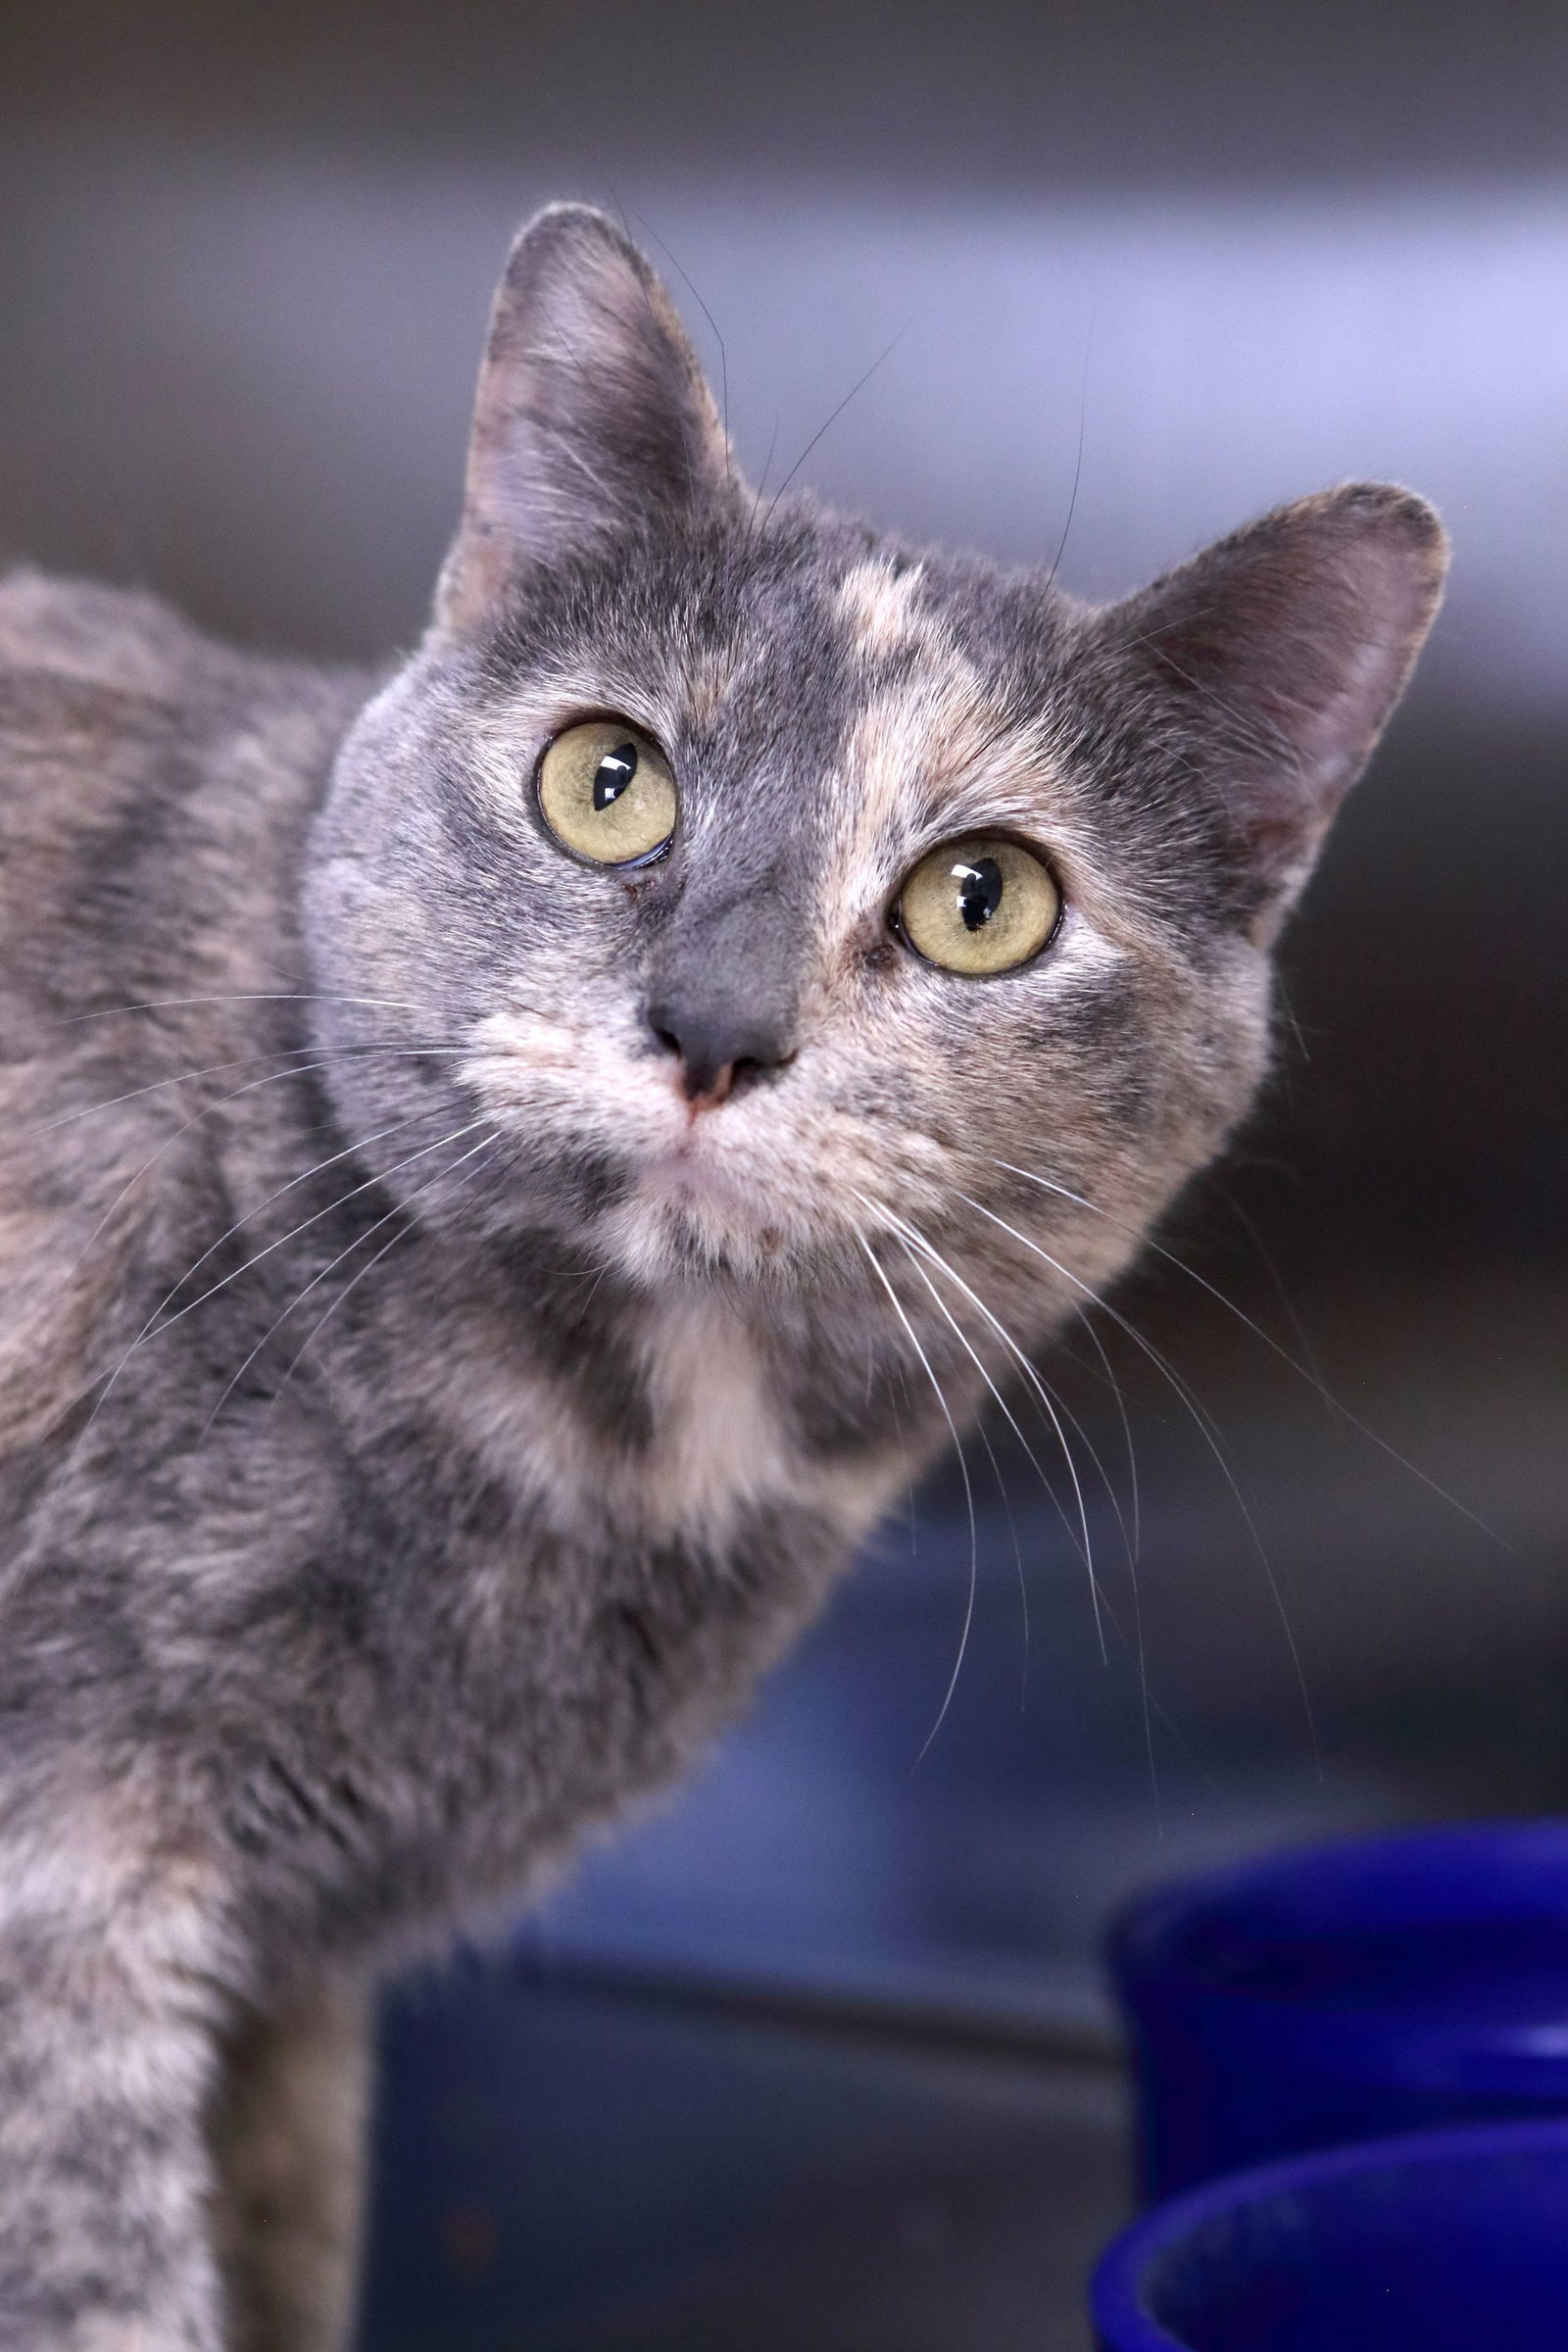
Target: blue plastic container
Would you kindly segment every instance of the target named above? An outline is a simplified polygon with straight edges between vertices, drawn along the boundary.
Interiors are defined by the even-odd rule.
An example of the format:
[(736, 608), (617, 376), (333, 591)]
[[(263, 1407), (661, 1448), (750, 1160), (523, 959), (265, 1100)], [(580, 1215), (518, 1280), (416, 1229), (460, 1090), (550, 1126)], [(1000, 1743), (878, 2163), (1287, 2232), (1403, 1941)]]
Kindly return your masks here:
[(1568, 2113), (1568, 1821), (1540, 1821), (1358, 1840), (1282, 1854), (1158, 1892), (1126, 1914), (1111, 1936), (1110, 1966), (1131, 2020), (1140, 2080), (1144, 2175), (1152, 2197), (1279, 2155), (1430, 2126), (1511, 2115)]
[(1568, 2344), (1568, 2120), (1485, 2126), (1411, 2135), (1299, 2157), (1209, 2183), (1152, 2211), (1115, 2240), (1099, 2265), (1091, 2289), (1092, 2315), (1102, 2352), (1553, 2352)]

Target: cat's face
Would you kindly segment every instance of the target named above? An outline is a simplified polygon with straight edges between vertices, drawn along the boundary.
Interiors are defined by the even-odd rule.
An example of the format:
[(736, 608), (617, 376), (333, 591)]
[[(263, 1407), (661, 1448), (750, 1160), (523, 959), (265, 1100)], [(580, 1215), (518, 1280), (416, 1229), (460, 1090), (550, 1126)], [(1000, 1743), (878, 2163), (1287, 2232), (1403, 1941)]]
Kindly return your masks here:
[(857, 1297), (879, 1323), (965, 1307), (965, 1282), (1032, 1339), (1129, 1255), (1141, 1231), (1248, 1106), (1265, 1054), (1268, 943), (1406, 674), (1438, 598), (1444, 545), (1431, 514), (1404, 492), (1353, 489), (1282, 511), (1124, 606), (1091, 612), (1034, 576), (905, 550), (794, 502), (769, 512), (736, 479), (692, 358), (647, 270), (595, 215), (552, 213), (519, 243), (501, 292), (480, 397), (466, 514), (427, 645), (364, 717), (345, 750), (315, 846), (308, 913), (326, 1043), (431, 1047), (428, 1056), (336, 1056), (333, 1092), (396, 1192), (429, 1219), (547, 1233), (637, 1287), (716, 1282)]

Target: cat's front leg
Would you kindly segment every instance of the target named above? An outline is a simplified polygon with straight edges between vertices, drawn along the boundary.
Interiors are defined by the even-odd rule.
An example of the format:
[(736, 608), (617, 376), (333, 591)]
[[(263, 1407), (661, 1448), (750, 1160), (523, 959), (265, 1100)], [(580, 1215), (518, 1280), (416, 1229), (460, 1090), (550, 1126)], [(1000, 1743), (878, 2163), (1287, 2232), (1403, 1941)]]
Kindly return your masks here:
[(211, 2240), (212, 2169), (205, 2127), (231, 1956), (222, 1950), (221, 1908), (208, 1868), (189, 1857), (138, 1849), (134, 1826), (109, 1805), (74, 1804), (56, 1788), (50, 1818), (29, 1806), (25, 1829), (0, 1838), (0, 2352), (218, 2352), (223, 2339), (220, 2285)]
[(218, 2243), (228, 2290), (230, 2352), (341, 2352), (351, 2329), (357, 2278), (369, 2070), (367, 1990), (356, 1984), (331, 1984), (272, 2015), (249, 2015), (226, 2043), (213, 2114), (213, 2141), (219, 2176)]

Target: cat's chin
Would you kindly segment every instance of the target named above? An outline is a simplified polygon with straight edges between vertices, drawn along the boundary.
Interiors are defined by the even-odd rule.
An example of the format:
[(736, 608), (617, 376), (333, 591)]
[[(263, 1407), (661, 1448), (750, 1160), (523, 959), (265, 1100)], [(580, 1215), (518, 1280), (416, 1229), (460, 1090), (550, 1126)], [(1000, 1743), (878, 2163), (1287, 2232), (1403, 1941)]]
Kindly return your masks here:
[(619, 1261), (634, 1278), (659, 1287), (669, 1280), (708, 1276), (740, 1281), (776, 1280), (796, 1253), (801, 1236), (785, 1232), (783, 1220), (770, 1222), (771, 1204), (755, 1169), (737, 1167), (729, 1156), (705, 1146), (699, 1125), (666, 1147), (650, 1152), (641, 1160), (634, 1188), (607, 1216), (605, 1237)]
[(637, 1204), (657, 1219), (674, 1218), (699, 1228), (756, 1226), (758, 1199), (756, 1183), (746, 1183), (725, 1157), (705, 1147), (695, 1126), (664, 1148), (649, 1153), (642, 1161), (634, 1199)]

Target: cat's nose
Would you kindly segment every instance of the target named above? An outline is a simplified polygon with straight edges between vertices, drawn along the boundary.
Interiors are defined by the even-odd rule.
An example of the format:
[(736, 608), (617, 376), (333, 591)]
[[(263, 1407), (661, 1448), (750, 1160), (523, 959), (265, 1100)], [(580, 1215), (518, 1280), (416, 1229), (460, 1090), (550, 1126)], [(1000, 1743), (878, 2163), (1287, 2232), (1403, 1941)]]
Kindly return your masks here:
[(694, 1111), (718, 1105), (743, 1087), (788, 1062), (795, 1054), (800, 966), (805, 923), (788, 876), (771, 869), (744, 870), (734, 859), (686, 885), (677, 914), (654, 940), (644, 979), (646, 1019), (656, 1039), (678, 1062), (678, 1084)]
[(665, 996), (649, 1003), (648, 1023), (661, 1045), (678, 1059), (680, 1088), (695, 1110), (721, 1104), (738, 1088), (764, 1071), (781, 1066), (792, 1057), (795, 1044), (782, 1023), (735, 1004), (699, 997), (678, 999)]

